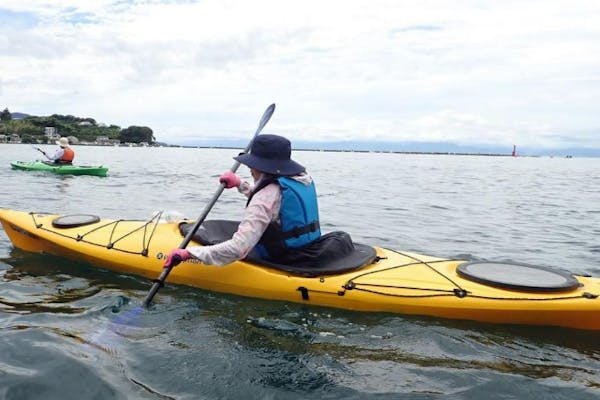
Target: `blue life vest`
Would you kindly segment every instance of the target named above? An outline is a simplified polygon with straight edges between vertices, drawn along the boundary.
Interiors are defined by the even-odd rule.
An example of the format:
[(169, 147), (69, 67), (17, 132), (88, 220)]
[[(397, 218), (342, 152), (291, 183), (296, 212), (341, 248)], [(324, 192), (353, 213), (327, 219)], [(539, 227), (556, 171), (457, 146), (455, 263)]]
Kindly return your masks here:
[(256, 188), (253, 194), (271, 183), (278, 183), (281, 189), (282, 197), (279, 215), (280, 223), (271, 222), (255, 248), (259, 256), (263, 258), (276, 260), (278, 255), (283, 254), (291, 249), (300, 248), (312, 242), (321, 236), (319, 221), (317, 198), (314, 182), (307, 185), (288, 177), (275, 177), (264, 181)]

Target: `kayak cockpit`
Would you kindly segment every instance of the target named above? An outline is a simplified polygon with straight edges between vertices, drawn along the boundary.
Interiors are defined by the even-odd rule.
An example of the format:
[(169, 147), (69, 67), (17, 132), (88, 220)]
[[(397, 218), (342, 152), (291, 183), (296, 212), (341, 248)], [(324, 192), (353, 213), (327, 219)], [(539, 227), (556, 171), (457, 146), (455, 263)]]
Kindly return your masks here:
[(73, 166), (72, 162), (61, 161), (59, 162), (49, 161), (45, 161), (45, 160), (41, 162), (47, 165), (55, 167), (60, 166)]
[[(335, 231), (323, 235), (312, 243), (286, 256), (285, 263), (276, 263), (259, 257), (253, 251), (246, 257), (245, 261), (257, 264), (303, 276), (317, 276), (338, 274), (359, 269), (374, 262), (376, 258), (376, 252), (373, 247), (352, 242), (349, 234), (339, 231)], [(220, 243), (230, 239), (237, 230), (240, 221), (224, 220), (209, 220), (203, 222), (193, 236), (193, 240), (203, 245), (211, 245)], [(184, 236), (193, 228), (193, 223), (184, 223), (179, 224), (180, 233)]]

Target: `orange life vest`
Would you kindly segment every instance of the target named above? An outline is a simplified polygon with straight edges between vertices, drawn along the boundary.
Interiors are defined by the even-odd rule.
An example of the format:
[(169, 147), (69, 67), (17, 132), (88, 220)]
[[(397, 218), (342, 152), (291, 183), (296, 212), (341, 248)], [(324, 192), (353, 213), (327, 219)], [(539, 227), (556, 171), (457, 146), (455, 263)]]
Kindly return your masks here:
[(74, 157), (74, 152), (71, 148), (67, 147), (65, 149), (64, 147), (64, 152), (60, 160), (60, 162), (66, 163), (70, 163), (73, 161)]

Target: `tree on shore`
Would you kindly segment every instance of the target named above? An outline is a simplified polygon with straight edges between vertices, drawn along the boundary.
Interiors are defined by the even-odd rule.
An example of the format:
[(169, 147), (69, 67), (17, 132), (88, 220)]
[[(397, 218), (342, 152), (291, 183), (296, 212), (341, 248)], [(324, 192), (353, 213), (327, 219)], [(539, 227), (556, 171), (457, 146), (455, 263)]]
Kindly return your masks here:
[(0, 121), (5, 122), (12, 120), (12, 116), (8, 108), (5, 108), (0, 114)]
[(105, 137), (109, 139), (118, 139), (122, 142), (137, 143), (145, 142), (153, 145), (156, 141), (151, 128), (144, 126), (131, 126), (125, 129), (113, 124), (107, 127), (104, 123), (98, 124), (94, 118), (87, 117), (83, 118), (70, 115), (64, 115), (54, 114), (50, 116), (28, 116), (24, 118), (13, 119), (9, 109), (5, 108), (0, 114), (0, 134), (15, 134), (20, 136), (23, 143), (45, 143), (49, 140), (45, 133), (45, 128), (52, 127), (62, 136), (75, 138), (83, 142), (95, 142), (98, 137)]
[(120, 131), (119, 138), (121, 142), (134, 143), (147, 142), (145, 143), (152, 144), (155, 140), (152, 129), (148, 127), (142, 126), (131, 126), (127, 128)]

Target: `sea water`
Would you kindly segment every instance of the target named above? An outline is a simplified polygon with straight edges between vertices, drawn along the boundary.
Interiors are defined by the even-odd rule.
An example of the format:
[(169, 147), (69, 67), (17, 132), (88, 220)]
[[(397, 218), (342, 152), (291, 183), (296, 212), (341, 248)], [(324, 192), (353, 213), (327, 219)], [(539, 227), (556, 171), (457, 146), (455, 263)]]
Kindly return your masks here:
[[(412, 316), (355, 312), (233, 296), (168, 284), (158, 292), (153, 308), (136, 316), (134, 323), (118, 319), (140, 306), (152, 283), (140, 277), (119, 274), (62, 258), (32, 254), (15, 249), (0, 229), (0, 399), (238, 399), (319, 399), (600, 399), (600, 350), (598, 333), (552, 328), (506, 326)], [(600, 275), (600, 158), (505, 157), (297, 151), (292, 155), (314, 177), (318, 191), (322, 231), (345, 230), (358, 242), (450, 258), (514, 261), (565, 269), (580, 274)], [(232, 166), (237, 149), (88, 147), (75, 145), (77, 164), (109, 166), (109, 177), (69, 176), (10, 170), (10, 160), (33, 160), (39, 155), (29, 145), (0, 144), (0, 207), (63, 214), (85, 213), (111, 218), (148, 219), (162, 210), (166, 219), (174, 215), (197, 218), (218, 188), (218, 176)], [(225, 190), (211, 211), (208, 218), (240, 219), (245, 201), (235, 190)], [(243, 178), (250, 179), (248, 168), (238, 170)]]

